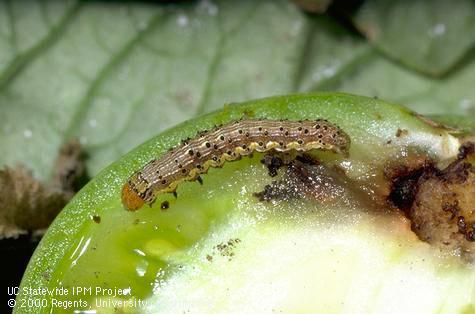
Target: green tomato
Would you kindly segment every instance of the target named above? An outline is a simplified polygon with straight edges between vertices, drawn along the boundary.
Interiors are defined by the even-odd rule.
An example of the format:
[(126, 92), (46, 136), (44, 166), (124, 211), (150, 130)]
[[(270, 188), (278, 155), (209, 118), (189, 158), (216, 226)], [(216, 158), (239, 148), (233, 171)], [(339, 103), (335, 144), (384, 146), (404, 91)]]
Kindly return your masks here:
[[(456, 132), (427, 122), (403, 107), (373, 99), (343, 94), (323, 93), (275, 97), (226, 106), (221, 110), (183, 123), (158, 135), (135, 149), (105, 169), (83, 188), (57, 217), (38, 247), (23, 278), (15, 309), (15, 313), (71, 312), (75, 310), (96, 310), (100, 313), (114, 312), (114, 307), (124, 312), (177, 313), (251, 312), (400, 313), (467, 313), (475, 311), (475, 274), (473, 267), (452, 256), (447, 256), (418, 238), (411, 230), (410, 221), (401, 213), (371, 202), (371, 193), (376, 194), (384, 181), (383, 168), (391, 160), (402, 160), (412, 153), (423, 154), (437, 161), (448, 160), (457, 155), (461, 141)], [(330, 184), (321, 201), (303, 196), (267, 202), (261, 201), (253, 195), (276, 179), (269, 176), (259, 154), (210, 170), (203, 178), (203, 186), (193, 181), (179, 184), (176, 200), (171, 194), (162, 194), (152, 206), (147, 205), (135, 212), (126, 211), (121, 203), (121, 190), (128, 177), (152, 159), (158, 158), (183, 139), (196, 136), (196, 132), (242, 118), (288, 119), (292, 120), (324, 118), (342, 128), (352, 138), (349, 157), (323, 152), (312, 152), (323, 167), (322, 177)], [(168, 201), (169, 209), (160, 209), (163, 201)], [(343, 170), (343, 174), (330, 170), (335, 168)], [(50, 294), (41, 295), (41, 287)]]

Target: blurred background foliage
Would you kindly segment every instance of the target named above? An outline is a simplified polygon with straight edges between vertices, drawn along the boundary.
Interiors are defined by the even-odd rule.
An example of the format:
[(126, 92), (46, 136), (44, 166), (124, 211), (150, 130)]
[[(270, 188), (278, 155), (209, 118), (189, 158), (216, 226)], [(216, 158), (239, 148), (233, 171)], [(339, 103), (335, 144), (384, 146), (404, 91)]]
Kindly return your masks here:
[(354, 2), (319, 0), (241, 0), (211, 0), (162, 2), (76, 1), (30, 1), (0, 1), (0, 10), (0, 166), (24, 164), (41, 180), (50, 180), (54, 172), (54, 163), (60, 146), (72, 138), (78, 138), (87, 156), (86, 167), (90, 177), (135, 146), (163, 130), (189, 118), (220, 108), (227, 103), (262, 97), (292, 93), (335, 90), (376, 97), (405, 105), (423, 114), (440, 115), (448, 121), (457, 121), (456, 115), (464, 116), (467, 123), (475, 123), (475, 0), (398, 1), (372, 0)]

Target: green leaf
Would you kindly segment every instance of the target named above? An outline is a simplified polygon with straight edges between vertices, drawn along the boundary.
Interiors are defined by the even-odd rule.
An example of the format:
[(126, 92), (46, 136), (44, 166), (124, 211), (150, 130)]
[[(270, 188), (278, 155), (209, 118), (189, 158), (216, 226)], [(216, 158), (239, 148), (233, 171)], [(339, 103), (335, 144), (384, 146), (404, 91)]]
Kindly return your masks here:
[(24, 164), (41, 180), (48, 180), (53, 172), (54, 160), (60, 146), (72, 137), (80, 138), (87, 157), (88, 174), (93, 177), (103, 167), (153, 135), (191, 117), (220, 108), (225, 103), (279, 94), (333, 89), (379, 97), (404, 104), (423, 113), (449, 113), (472, 114), (475, 100), (471, 84), (472, 66), (462, 67), (443, 80), (435, 80), (420, 76), (383, 59), (362, 39), (349, 32), (329, 16), (308, 17), (287, 1), (240, 1), (239, 6), (225, 0), (217, 2), (203, 1), (197, 3), (177, 5), (159, 5), (151, 3), (107, 2), (0, 2), (5, 9), (0, 11), (5, 17), (0, 24), (0, 109), (4, 118), (0, 131), (0, 166)]
[(317, 90), (328, 90), (330, 86), (350, 73), (372, 55), (373, 48), (360, 38), (351, 34), (344, 28), (333, 20), (325, 16), (321, 16), (317, 18), (313, 18), (308, 31), (306, 46), (301, 57), (299, 72), (295, 80), (295, 90), (302, 92)]
[(475, 61), (468, 62), (465, 66), (449, 76), (442, 79), (430, 78), (419, 74), (397, 65), (376, 53), (372, 52), (355, 67), (344, 76), (331, 81), (329, 85), (325, 86), (325, 90), (339, 90), (352, 93), (376, 97), (404, 105), (422, 114), (436, 115), (453, 114), (464, 115), (473, 120), (475, 119), (475, 91), (472, 87), (475, 74)]
[[(0, 135), (0, 144), (4, 148), (0, 158), (0, 165), (22, 163), (28, 165), (39, 178), (46, 179), (51, 175), (53, 158), (60, 145), (71, 137), (79, 137), (89, 158), (87, 164), (90, 176), (96, 174), (100, 169), (154, 134), (191, 117), (221, 107), (224, 103), (301, 90), (297, 81), (307, 62), (317, 70), (326, 66), (336, 54), (329, 49), (315, 55), (306, 56), (306, 48), (312, 37), (331, 40), (335, 46), (340, 38), (350, 37), (340, 30), (336, 35), (331, 28), (332, 23), (323, 17), (321, 32), (318, 23), (308, 19), (294, 6), (284, 1), (240, 1), (238, 7), (229, 1), (212, 2), (202, 1), (195, 5), (163, 6), (152, 4), (90, 2), (80, 5), (73, 4), (69, 14), (64, 15), (60, 30), (50, 27), (46, 36), (55, 40), (45, 40), (41, 49), (36, 49), (21, 58), (23, 66), (17, 67), (15, 61), (6, 60), (6, 69), (0, 76), (5, 77), (0, 86), (0, 106), (4, 119)], [(340, 68), (354, 59), (346, 52), (354, 46), (351, 42), (348, 48), (344, 46)], [(22, 25), (20, 34), (35, 33), (28, 25)], [(30, 7), (31, 13), (41, 8)]]
[(69, 20), (73, 18), (77, 11), (77, 3), (70, 1), (53, 2), (17, 1), (2, 1), (0, 4), (0, 86), (6, 84), (22, 67), (27, 65), (32, 58), (50, 45), (60, 36), (62, 31), (66, 26)]
[(474, 46), (475, 42), (475, 3), (471, 0), (464, 0), (453, 2), (441, 0), (433, 1), (408, 0), (402, 1), (368, 0), (363, 3), (355, 18), (356, 25), (377, 48), (390, 58), (402, 63), (421, 72), (436, 76), (445, 74), (461, 61)]
[[(438, 160), (448, 160), (458, 153), (459, 140), (446, 129), (433, 127), (402, 107), (363, 97), (331, 93), (270, 98), (229, 106), (222, 110), (182, 124), (166, 131), (140, 146), (104, 170), (77, 194), (51, 226), (32, 259), (22, 282), (22, 288), (91, 287), (95, 290), (89, 295), (37, 296), (23, 292), (17, 299), (17, 304), (41, 299), (69, 301), (82, 299), (94, 308), (99, 308), (95, 302), (109, 302), (121, 300), (146, 300), (149, 306), (148, 311), (180, 312), (191, 307), (201, 312), (230, 312), (239, 304), (239, 311), (264, 311), (270, 307), (286, 311), (297, 308), (303, 312), (338, 311), (358, 307), (363, 312), (374, 310), (428, 312), (465, 309), (473, 302), (472, 286), (475, 275), (470, 267), (460, 264), (453, 258), (441, 257), (439, 251), (418, 240), (411, 231), (407, 219), (397, 213), (373, 211), (366, 201), (359, 202), (350, 187), (330, 192), (335, 201), (327, 203), (303, 199), (261, 203), (253, 195), (272, 180), (259, 160), (262, 155), (227, 164), (222, 169), (212, 169), (204, 178), (203, 186), (190, 182), (179, 185), (177, 199), (170, 195), (161, 195), (152, 207), (146, 206), (136, 212), (124, 211), (120, 199), (121, 187), (131, 174), (152, 159), (160, 156), (182, 139), (219, 124), (250, 116), (271, 119), (314, 119), (323, 117), (338, 125), (351, 136), (352, 144), (348, 158), (331, 154), (320, 153), (321, 162), (331, 169), (338, 166), (344, 169), (351, 186), (369, 186), (377, 181), (386, 162), (395, 156), (407, 154), (409, 146)], [(96, 287), (130, 288), (131, 295), (115, 296), (97, 293)], [(170, 201), (170, 208), (165, 211), (159, 210), (163, 200)], [(16, 307), (16, 313), (32, 312), (36, 309)], [(408, 131), (404, 138), (396, 135), (401, 128)], [(364, 283), (365, 289), (351, 289)], [(50, 305), (41, 309), (47, 312), (54, 306)], [(307, 302), (302, 302), (302, 292), (306, 297)]]

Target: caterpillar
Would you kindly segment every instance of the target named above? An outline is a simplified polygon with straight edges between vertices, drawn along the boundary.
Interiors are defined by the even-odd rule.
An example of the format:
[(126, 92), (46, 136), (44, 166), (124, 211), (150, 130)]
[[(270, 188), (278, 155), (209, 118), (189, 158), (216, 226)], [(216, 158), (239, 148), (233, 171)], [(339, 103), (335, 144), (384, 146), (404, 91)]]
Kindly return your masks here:
[(160, 193), (174, 192), (181, 181), (189, 181), (200, 179), (199, 175), (207, 172), (210, 167), (221, 167), (225, 161), (234, 161), (253, 152), (266, 152), (272, 150), (283, 152), (291, 150), (302, 151), (317, 149), (330, 151), (347, 156), (350, 145), (350, 139), (348, 135), (335, 125), (323, 119), (298, 121), (255, 119), (251, 120), (238, 120), (216, 127), (212, 130), (199, 132), (195, 138), (183, 140), (181, 144), (171, 149), (160, 158), (152, 160), (129, 178), (122, 188), (122, 203), (127, 210), (134, 211), (146, 204), (152, 204)]

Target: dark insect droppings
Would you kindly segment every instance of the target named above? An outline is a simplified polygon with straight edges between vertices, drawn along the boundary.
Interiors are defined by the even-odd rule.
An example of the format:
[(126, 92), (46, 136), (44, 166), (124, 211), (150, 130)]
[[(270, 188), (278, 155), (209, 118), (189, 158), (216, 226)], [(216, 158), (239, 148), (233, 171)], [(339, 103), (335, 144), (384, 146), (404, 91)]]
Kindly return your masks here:
[(161, 204), (161, 210), (165, 210), (169, 208), (169, 202), (167, 201), (163, 201)]
[(101, 221), (101, 217), (98, 215), (94, 215), (92, 218), (95, 223), (99, 224)]

